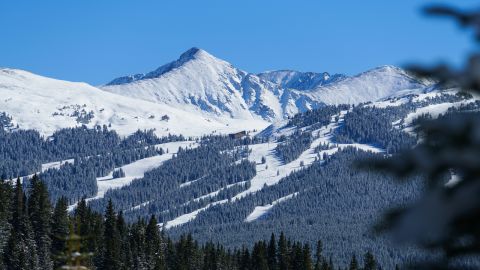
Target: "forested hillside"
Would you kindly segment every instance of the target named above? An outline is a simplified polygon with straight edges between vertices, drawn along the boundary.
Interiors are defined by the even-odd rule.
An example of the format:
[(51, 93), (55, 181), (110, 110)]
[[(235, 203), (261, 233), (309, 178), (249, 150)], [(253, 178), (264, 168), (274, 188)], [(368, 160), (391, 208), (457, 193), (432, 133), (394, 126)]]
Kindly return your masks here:
[[(226, 270), (237, 269), (242, 270), (275, 269), (286, 270), (290, 269), (321, 270), (336, 269), (333, 258), (324, 256), (322, 240), (314, 246), (288, 238), (282, 233), (277, 237), (273, 234), (267, 239), (258, 239), (253, 243), (253, 248), (243, 247), (228, 249), (221, 245), (211, 242), (199, 243), (190, 235), (183, 235), (177, 240), (173, 240), (158, 228), (157, 221), (153, 215), (148, 219), (140, 219), (132, 223), (125, 222), (122, 212), (116, 212), (113, 203), (109, 202), (104, 212), (94, 212), (84, 201), (80, 201), (74, 213), (68, 214), (66, 200), (62, 198), (52, 205), (45, 186), (38, 177), (33, 176), (30, 186), (24, 188), (19, 180), (14, 185), (5, 182), (0, 184), (0, 269), (9, 269), (49, 270), (56, 269), (77, 269), (81, 266), (99, 270), (140, 269), (183, 269)], [(365, 269), (373, 270), (380, 266), (373, 255), (368, 249), (364, 254), (352, 255), (350, 269), (357, 269), (363, 265)]]
[[(158, 138), (153, 130), (138, 131), (126, 137), (121, 137), (112, 129), (106, 126), (60, 129), (49, 137), (43, 137), (36, 131), (16, 128), (8, 114), (0, 114), (0, 174), (6, 194), (3, 199), (3, 249), (8, 250), (8, 239), (21, 229), (26, 252), (34, 254), (31, 245), (43, 245), (31, 263), (38, 261), (50, 248), (45, 247), (58, 240), (49, 233), (50, 239), (34, 235), (38, 221), (31, 219), (29, 225), (19, 224), (14, 215), (37, 216), (29, 211), (40, 211), (35, 202), (21, 211), (12, 206), (17, 188), (16, 178), (20, 177), (24, 204), (36, 199), (32, 190), (41, 189), (42, 215), (56, 215), (57, 209), (48, 205), (60, 202), (61, 212), (71, 224), (76, 233), (85, 238), (83, 252), (92, 251), (94, 256), (88, 260), (89, 266), (103, 267), (102, 263), (111, 250), (102, 245), (120, 245), (119, 254), (129, 249), (121, 245), (131, 245), (127, 255), (123, 254), (122, 264), (133, 264), (140, 269), (158, 263), (147, 259), (152, 250), (151, 235), (145, 236), (147, 229), (165, 235), (159, 237), (163, 251), (162, 264), (168, 264), (177, 254), (186, 243), (189, 233), (197, 242), (194, 249), (196, 264), (218, 259), (228, 269), (270, 269), (257, 266), (264, 258), (254, 258), (254, 253), (268, 251), (273, 245), (257, 241), (270, 239), (272, 233), (292, 239), (288, 248), (290, 256), (312, 252), (320, 239), (324, 243), (321, 264), (347, 267), (354, 253), (360, 259), (366, 251), (372, 252), (379, 263), (388, 269), (403, 261), (410, 260), (420, 254), (414, 248), (393, 248), (387, 238), (373, 235), (371, 229), (378, 216), (387, 208), (404, 205), (415, 199), (425, 188), (414, 175), (406, 185), (397, 186), (392, 176), (370, 170), (360, 170), (355, 166), (358, 160), (385, 157), (415, 146), (421, 138), (412, 132), (421, 119), (443, 117), (460, 112), (478, 112), (479, 102), (470, 96), (450, 91), (445, 93), (431, 92), (407, 95), (356, 105), (333, 105), (299, 114), (255, 134), (247, 132), (245, 136), (211, 134), (192, 138), (176, 135)], [(112, 243), (103, 236), (114, 229), (104, 214), (105, 208), (121, 232)], [(57, 228), (49, 223), (53, 231), (65, 234), (65, 228)], [(310, 258), (314, 266), (317, 256), (303, 256)], [(265, 255), (268, 262), (273, 255)], [(292, 264), (297, 258), (289, 257)], [(445, 175), (445, 183), (451, 175)]]

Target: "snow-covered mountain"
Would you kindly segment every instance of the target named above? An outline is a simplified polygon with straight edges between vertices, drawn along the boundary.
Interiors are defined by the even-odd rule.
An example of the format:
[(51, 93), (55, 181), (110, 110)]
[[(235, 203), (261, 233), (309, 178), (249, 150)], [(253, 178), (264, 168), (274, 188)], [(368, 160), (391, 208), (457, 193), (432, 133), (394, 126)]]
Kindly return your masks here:
[(258, 77), (236, 68), (230, 64), (211, 55), (205, 51), (197, 48), (192, 48), (181, 55), (179, 59), (163, 66), (152, 72), (118, 78), (101, 88), (106, 91), (118, 94), (182, 108), (196, 113), (200, 112), (218, 116), (226, 116), (238, 119), (248, 119), (255, 118), (272, 120), (283, 116), (283, 111), (279, 99), (284, 93), (283, 89), (279, 89), (276, 84), (262, 80)]
[(362, 73), (352, 77), (348, 77), (334, 83), (326, 84), (304, 93), (312, 100), (320, 100), (327, 104), (356, 104), (370, 101), (374, 101), (404, 92), (409, 93), (415, 92), (420, 93), (429, 87), (433, 85), (433, 81), (423, 80), (419, 80), (400, 68), (392, 66), (383, 66)]
[(304, 111), (321, 107), (326, 104), (357, 103), (377, 100), (406, 93), (425, 91), (433, 83), (418, 80), (399, 68), (390, 66), (381, 67), (350, 77), (339, 74), (287, 71), (272, 71), (258, 74), (248, 73), (223, 60), (216, 58), (202, 49), (192, 48), (181, 55), (179, 59), (163, 66), (152, 72), (118, 78), (103, 86), (96, 87), (83, 83), (68, 82), (39, 76), (25, 71), (12, 69), (0, 69), (0, 113), (4, 112), (13, 117), (13, 123), (23, 129), (35, 129), (48, 136), (58, 129), (86, 124), (91, 127), (95, 125), (109, 125), (123, 135), (129, 134), (138, 129), (156, 129), (159, 135), (171, 133), (196, 136), (216, 132), (228, 133), (243, 130), (262, 129), (272, 122), (282, 120)]
[(138, 129), (150, 129), (154, 128), (159, 135), (174, 134), (182, 134), (188, 136), (197, 136), (214, 132), (228, 132), (242, 130), (247, 128), (260, 129), (268, 124), (264, 121), (256, 121), (252, 118), (238, 119), (211, 117), (191, 113), (168, 105), (155, 103), (114, 94), (99, 89), (85, 83), (68, 82), (39, 76), (25, 71), (12, 69), (0, 69), (0, 112), (4, 112), (12, 117), (14, 126), (18, 125), (22, 129), (34, 129), (46, 136), (50, 135), (58, 129), (77, 126), (85, 124), (90, 127), (97, 125), (107, 125), (123, 136), (134, 132)]
[(346, 78), (348, 76), (341, 74), (330, 74), (326, 72), (321, 73), (309, 72), (302, 72), (290, 70), (279, 70), (277, 71), (269, 71), (257, 74), (260, 78), (274, 83), (284, 88), (287, 88), (301, 90), (307, 90), (312, 89), (331, 83), (339, 81)]
[(338, 74), (286, 71), (276, 71), (254, 74), (238, 69), (231, 64), (215, 57), (201, 49), (192, 48), (181, 55), (179, 59), (148, 73), (122, 77), (115, 79), (101, 88), (106, 91), (126, 96), (183, 108), (193, 113), (206, 112), (212, 115), (242, 119), (255, 118), (269, 121), (280, 120), (306, 110), (320, 107), (324, 104), (357, 103), (381, 99), (402, 90), (421, 89), (429, 85), (417, 80), (399, 68), (387, 66), (371, 70), (353, 77)]

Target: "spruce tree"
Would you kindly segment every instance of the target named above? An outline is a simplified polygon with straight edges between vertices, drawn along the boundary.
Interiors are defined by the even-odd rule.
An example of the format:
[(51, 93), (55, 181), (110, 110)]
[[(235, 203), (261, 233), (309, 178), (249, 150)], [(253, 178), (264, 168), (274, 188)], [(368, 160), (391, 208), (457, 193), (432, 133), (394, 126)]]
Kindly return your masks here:
[[(167, 239), (166, 250), (166, 259), (167, 269), (175, 269), (176, 257), (175, 251), (174, 244), (171, 239)], [(208, 255), (210, 254), (204, 254), (204, 259), (203, 263), (204, 267), (205, 270), (205, 265), (207, 265), (209, 264)], [(208, 245), (204, 248), (205, 250), (205, 252), (207, 252), (209, 247)]]
[[(66, 247), (66, 243), (65, 240), (69, 234), (69, 226), (68, 209), (67, 211), (68, 203), (66, 197), (61, 197), (57, 202), (54, 209), (52, 217), (51, 226), (52, 243), (51, 248), (51, 252), (53, 257), (54, 257), (64, 251)], [(55, 269), (61, 265), (55, 265)]]
[(104, 237), (103, 238), (104, 245), (103, 250), (103, 258), (102, 265), (101, 269), (108, 270), (118, 270), (120, 266), (119, 249), (119, 235), (117, 229), (117, 218), (114, 209), (113, 204), (110, 199), (105, 213)]
[(311, 270), (313, 269), (313, 265), (311, 256), (311, 252), (310, 247), (308, 244), (304, 244), (303, 251), (303, 269), (307, 270)]
[(288, 270), (289, 268), (289, 257), (288, 246), (286, 238), (283, 232), (281, 232), (278, 245), (278, 262), (279, 270)]
[(364, 258), (364, 265), (363, 270), (376, 270), (377, 268), (377, 263), (373, 255), (369, 250), (365, 255)]
[(36, 245), (31, 229), (28, 217), (26, 205), (25, 206), (26, 197), (23, 191), (23, 187), (20, 179), (17, 179), (14, 191), (12, 206), (11, 231), (4, 255), (5, 269), (10, 270), (24, 269), (35, 270), (40, 269), (39, 266)]
[(147, 269), (147, 261), (145, 251), (145, 229), (146, 225), (143, 219), (141, 219), (131, 226), (130, 235), (130, 246), (132, 255), (132, 261), (133, 269), (138, 269), (142, 270)]
[(271, 237), (268, 246), (268, 264), (269, 270), (276, 270), (277, 268), (277, 246), (275, 236), (272, 232)]
[(204, 248), (204, 260), (202, 269), (205, 270), (214, 270), (218, 269), (218, 258), (214, 244), (210, 243), (207, 243)]
[(9, 222), (11, 218), (11, 207), (12, 194), (13, 192), (11, 186), (8, 182), (4, 182), (0, 181), (0, 269), (4, 269), (3, 258), (2, 260), (1, 256), (4, 252), (5, 247), (9, 238), (11, 227)]
[(334, 266), (332, 257), (329, 258), (328, 269), (330, 270), (334, 270)]
[(294, 243), (291, 250), (291, 267), (294, 269), (303, 269), (304, 265), (304, 258), (301, 244), (299, 243)]
[(349, 266), (349, 270), (356, 270), (360, 269), (358, 267), (358, 262), (355, 255), (352, 255), (352, 256)]
[(146, 249), (145, 251), (148, 264), (152, 270), (157, 270), (164, 269), (165, 264), (162, 252), (161, 251), (161, 239), (158, 226), (158, 223), (154, 215), (152, 215), (146, 228), (145, 236), (146, 242)]
[(264, 270), (268, 270), (267, 250), (265, 242), (261, 241), (256, 243), (253, 249), (252, 254), (252, 265), (253, 269)]
[(318, 240), (316, 248), (315, 257), (316, 260), (315, 265), (315, 270), (321, 270), (322, 263), (324, 260), (322, 253), (323, 253), (323, 244), (321, 240)]
[(321, 265), (320, 269), (323, 270), (329, 270), (331, 269), (329, 263), (326, 259), (324, 259), (321, 264)]
[(185, 269), (195, 269), (200, 263), (197, 244), (193, 239), (192, 235), (188, 234), (184, 239), (182, 246), (183, 251), (182, 253), (184, 258), (185, 264)]
[(65, 244), (65, 250), (60, 254), (56, 256), (57, 260), (56, 264), (61, 265), (54, 269), (79, 270), (89, 270), (90, 268), (86, 267), (84, 263), (88, 259), (92, 256), (92, 253), (86, 252), (82, 252), (82, 237), (74, 233), (74, 229), (71, 223), (68, 230), (69, 232), (68, 236), (64, 238)]
[(40, 180), (36, 174), (31, 178), (28, 202), (28, 214), (32, 228), (34, 237), (36, 244), (37, 252), (39, 263), (42, 267), (42, 269), (49, 270), (53, 269), (53, 262), (51, 258), (51, 237), (50, 239), (51, 231), (51, 205), (46, 186)]
[(79, 235), (82, 241), (81, 246), (83, 252), (91, 252), (95, 255), (83, 263), (90, 268), (99, 267), (103, 266), (103, 257), (104, 251), (103, 246), (105, 230), (104, 229), (104, 223), (102, 215), (97, 213), (94, 213), (89, 206), (88, 207), (84, 198), (77, 205), (74, 217), (72, 221), (75, 227), (75, 234)]
[(239, 270), (247, 270), (251, 269), (251, 265), (250, 256), (249, 250), (245, 248), (244, 247), (241, 253), (241, 257), (240, 261)]
[(126, 270), (131, 269), (132, 265), (131, 264), (131, 258), (129, 241), (128, 236), (128, 227), (123, 217), (123, 213), (124, 212), (120, 211), (117, 216), (117, 222), (116, 222), (119, 238), (120, 245), (119, 254), (120, 266), (119, 270)]

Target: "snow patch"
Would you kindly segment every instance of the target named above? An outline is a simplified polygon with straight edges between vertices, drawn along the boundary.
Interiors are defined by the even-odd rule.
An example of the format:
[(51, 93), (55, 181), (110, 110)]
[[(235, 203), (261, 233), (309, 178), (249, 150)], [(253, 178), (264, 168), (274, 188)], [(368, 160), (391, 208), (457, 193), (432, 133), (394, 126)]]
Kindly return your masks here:
[(245, 222), (251, 222), (256, 220), (268, 213), (274, 206), (280, 203), (295, 197), (298, 193), (299, 192), (295, 192), (295, 193), (288, 195), (274, 201), (270, 204), (262, 206), (258, 206), (249, 214), (245, 220)]

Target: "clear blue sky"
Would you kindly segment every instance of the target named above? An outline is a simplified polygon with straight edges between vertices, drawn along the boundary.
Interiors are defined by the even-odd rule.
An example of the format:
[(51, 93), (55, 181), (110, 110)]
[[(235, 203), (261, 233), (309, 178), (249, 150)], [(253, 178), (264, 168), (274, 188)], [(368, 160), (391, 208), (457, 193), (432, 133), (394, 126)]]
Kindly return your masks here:
[[(418, 0), (327, 0), (243, 0), (239, 1), (219, 0), (175, 0), (171, 1), (151, 0), (80, 0), (76, 1), (56, 0), (31, 1), (15, 0), (0, 2), (0, 66), (24, 69), (43, 75), (62, 79), (100, 84), (122, 75), (149, 71), (178, 57), (180, 53), (193, 46), (200, 47), (246, 71), (255, 72), (277, 69), (293, 69), (305, 71), (324, 71), (354, 74), (379, 65), (390, 64), (400, 65), (415, 60), (430, 64), (443, 59), (457, 64), (469, 50), (473, 48), (468, 35), (453, 24), (445, 20), (424, 18), (419, 10), (422, 5), (430, 2)], [(479, 1), (461, 0), (462, 7), (476, 7)], [(453, 3), (461, 1), (438, 1), (444, 3)]]

